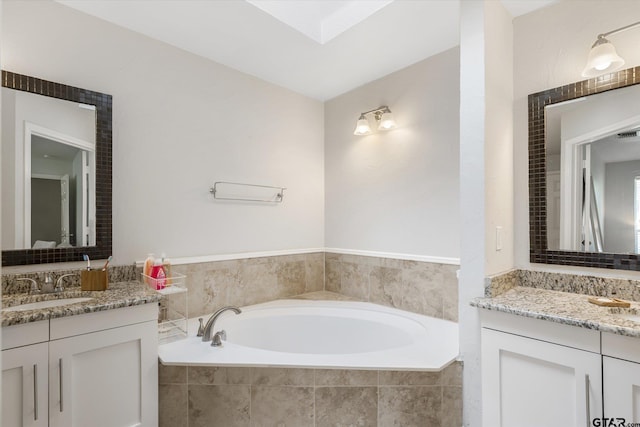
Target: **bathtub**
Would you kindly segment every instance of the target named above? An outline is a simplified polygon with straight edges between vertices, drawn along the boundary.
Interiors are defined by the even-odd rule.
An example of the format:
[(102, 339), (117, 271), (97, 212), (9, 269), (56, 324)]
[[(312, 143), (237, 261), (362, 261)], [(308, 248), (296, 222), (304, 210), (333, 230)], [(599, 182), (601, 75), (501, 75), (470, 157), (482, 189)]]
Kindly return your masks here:
[(439, 371), (458, 357), (458, 324), (370, 303), (339, 301), (280, 300), (244, 307), (238, 316), (228, 310), (217, 321), (213, 332), (224, 329), (228, 336), (222, 347), (212, 347), (195, 336), (198, 323), (196, 318), (188, 321), (189, 337), (159, 346), (159, 359), (165, 365), (267, 367), (298, 367), (328, 369), (364, 369), (430, 371)]

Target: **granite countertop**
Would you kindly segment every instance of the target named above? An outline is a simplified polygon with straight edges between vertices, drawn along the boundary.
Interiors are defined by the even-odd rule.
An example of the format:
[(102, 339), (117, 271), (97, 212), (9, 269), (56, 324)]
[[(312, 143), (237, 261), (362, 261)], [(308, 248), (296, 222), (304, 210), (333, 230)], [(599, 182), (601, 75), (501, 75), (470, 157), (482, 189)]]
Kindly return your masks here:
[(28, 303), (66, 298), (93, 298), (89, 301), (55, 307), (20, 311), (1, 311), (1, 326), (8, 326), (50, 319), (77, 315), (125, 307), (158, 302), (162, 296), (145, 285), (138, 282), (121, 282), (119, 283), (110, 283), (107, 291), (81, 291), (79, 287), (69, 287), (60, 293), (39, 294), (31, 295), (23, 293), (6, 295), (2, 297), (2, 307), (5, 308)]
[[(518, 286), (494, 297), (477, 298), (471, 301), (471, 305), (479, 308), (497, 311), (574, 326), (633, 337), (640, 337), (640, 303), (631, 301), (631, 308), (615, 308), (599, 306), (588, 302), (589, 295), (571, 293), (528, 287)], [(624, 317), (636, 317), (637, 322)]]

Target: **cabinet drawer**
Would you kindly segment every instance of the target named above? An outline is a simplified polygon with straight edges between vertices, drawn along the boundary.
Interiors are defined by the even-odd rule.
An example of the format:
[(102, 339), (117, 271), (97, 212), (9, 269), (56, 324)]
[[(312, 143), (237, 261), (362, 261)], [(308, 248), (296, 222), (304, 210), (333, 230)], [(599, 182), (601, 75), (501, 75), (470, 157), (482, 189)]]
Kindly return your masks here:
[(2, 327), (2, 350), (4, 350), (47, 341), (49, 340), (49, 321), (47, 320), (46, 320), (11, 326)]
[(50, 340), (54, 340), (104, 330), (140, 323), (152, 320), (157, 320), (157, 305), (153, 303), (140, 305), (80, 315), (81, 316), (74, 316), (52, 319), (50, 325)]
[(602, 333), (602, 355), (609, 356), (638, 363), (640, 363), (640, 338), (636, 338), (609, 333)]
[(527, 337), (551, 343), (596, 353), (600, 353), (600, 333), (599, 331), (543, 320), (525, 317), (502, 312), (481, 310), (481, 315), (482, 327)]

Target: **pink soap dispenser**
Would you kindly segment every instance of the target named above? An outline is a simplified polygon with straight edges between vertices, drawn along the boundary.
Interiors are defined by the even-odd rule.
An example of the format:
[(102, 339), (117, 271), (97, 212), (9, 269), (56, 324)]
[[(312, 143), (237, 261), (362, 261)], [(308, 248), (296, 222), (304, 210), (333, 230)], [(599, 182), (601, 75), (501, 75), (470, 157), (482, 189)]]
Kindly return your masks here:
[(154, 279), (155, 285), (156, 290), (160, 290), (166, 288), (166, 275), (162, 263), (161, 259), (156, 259), (151, 270), (150, 276)]

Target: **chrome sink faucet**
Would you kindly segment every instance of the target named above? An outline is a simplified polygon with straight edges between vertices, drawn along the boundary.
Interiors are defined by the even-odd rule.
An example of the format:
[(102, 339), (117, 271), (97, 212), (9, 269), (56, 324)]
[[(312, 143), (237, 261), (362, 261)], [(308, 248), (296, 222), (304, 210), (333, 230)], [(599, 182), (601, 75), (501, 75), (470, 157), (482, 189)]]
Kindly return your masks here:
[(64, 286), (62, 282), (65, 277), (77, 275), (74, 273), (70, 273), (62, 275), (58, 278), (54, 285), (54, 280), (50, 274), (45, 274), (45, 279), (41, 286), (39, 286), (36, 280), (32, 278), (18, 278), (15, 280), (22, 281), (27, 281), (31, 282), (31, 286), (29, 292), (30, 294), (51, 293), (59, 293), (64, 291)]
[(29, 290), (29, 294), (37, 294), (41, 292), (36, 280), (32, 278), (18, 278), (15, 280), (20, 281), (29, 281), (31, 282), (31, 286)]
[(74, 276), (78, 275), (75, 273), (69, 273), (67, 274), (61, 275), (56, 281), (56, 285), (53, 291), (57, 293), (63, 292), (65, 288), (62, 282), (65, 277)]
[[(205, 326), (202, 326), (202, 318), (199, 319), (200, 323), (200, 326), (198, 330), (197, 336), (202, 336), (202, 341), (205, 342), (212, 341), (212, 332), (215, 323), (219, 316), (223, 313), (230, 310), (239, 315), (242, 311), (238, 308), (233, 306), (226, 306), (214, 312), (208, 320)], [(226, 333), (221, 333), (224, 331), (219, 331), (221, 332), (215, 334), (219, 337), (212, 344), (213, 346), (217, 346), (221, 345), (220, 337), (226, 338)]]

